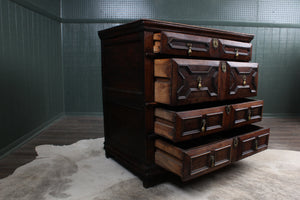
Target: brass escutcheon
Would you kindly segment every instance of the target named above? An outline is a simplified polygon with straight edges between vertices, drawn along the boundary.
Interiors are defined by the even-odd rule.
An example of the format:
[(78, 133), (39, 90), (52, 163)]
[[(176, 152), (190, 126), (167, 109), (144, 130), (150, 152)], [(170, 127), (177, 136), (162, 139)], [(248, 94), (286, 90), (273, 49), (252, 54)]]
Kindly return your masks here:
[(227, 114), (229, 114), (231, 110), (231, 106), (230, 105), (226, 105), (225, 110)]
[(246, 77), (247, 79), (246, 75), (243, 75), (243, 85), (246, 85)]
[(188, 43), (186, 44), (188, 48), (188, 56), (191, 56), (192, 52), (192, 43)]
[(205, 132), (206, 128), (206, 120), (204, 119), (202, 119), (202, 123), (201, 132)]
[(218, 48), (219, 43), (218, 40), (219, 39), (213, 38), (213, 42), (212, 40), (213, 46), (215, 49)]
[(210, 162), (211, 160), (210, 165), (210, 167), (214, 167), (215, 165), (215, 156), (213, 155), (210, 156)]
[(233, 140), (233, 145), (235, 149), (237, 147), (239, 142), (237, 137), (236, 136)]
[(221, 67), (223, 72), (225, 73), (226, 71), (226, 62), (222, 62), (222, 66)]

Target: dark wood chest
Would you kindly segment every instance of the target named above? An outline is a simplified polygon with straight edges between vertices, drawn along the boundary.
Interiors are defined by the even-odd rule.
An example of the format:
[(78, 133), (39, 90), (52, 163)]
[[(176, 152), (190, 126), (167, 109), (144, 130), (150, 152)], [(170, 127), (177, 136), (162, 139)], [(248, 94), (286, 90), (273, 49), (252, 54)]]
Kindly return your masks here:
[(251, 42), (253, 35), (206, 28), (195, 26), (152, 20), (139, 20), (131, 23), (100, 31), (102, 59), (102, 80), (104, 113), (105, 149), (107, 157), (111, 157), (140, 177), (145, 187), (153, 186), (165, 174), (172, 173), (177, 175), (184, 181), (189, 180), (221, 168), (246, 157), (266, 149), (268, 145), (269, 129), (256, 126), (251, 124), (262, 120), (263, 100), (246, 99), (257, 95), (258, 81), (258, 63), (250, 63), (252, 52)]

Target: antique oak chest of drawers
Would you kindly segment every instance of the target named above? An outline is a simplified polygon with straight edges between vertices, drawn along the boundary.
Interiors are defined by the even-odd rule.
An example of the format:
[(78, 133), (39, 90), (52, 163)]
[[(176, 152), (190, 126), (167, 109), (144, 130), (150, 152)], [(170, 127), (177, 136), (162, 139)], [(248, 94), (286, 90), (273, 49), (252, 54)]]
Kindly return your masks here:
[(104, 113), (105, 149), (107, 157), (111, 157), (141, 178), (145, 187), (155, 185), (165, 174), (176, 174), (184, 181), (194, 178), (213, 171), (266, 149), (268, 145), (269, 130), (251, 124), (262, 120), (263, 101), (246, 99), (257, 95), (258, 73), (258, 63), (250, 63), (252, 52), (251, 42), (253, 35), (232, 32), (174, 23), (151, 20), (139, 20), (134, 22), (104, 30), (98, 32), (101, 39), (102, 63), (102, 80)]

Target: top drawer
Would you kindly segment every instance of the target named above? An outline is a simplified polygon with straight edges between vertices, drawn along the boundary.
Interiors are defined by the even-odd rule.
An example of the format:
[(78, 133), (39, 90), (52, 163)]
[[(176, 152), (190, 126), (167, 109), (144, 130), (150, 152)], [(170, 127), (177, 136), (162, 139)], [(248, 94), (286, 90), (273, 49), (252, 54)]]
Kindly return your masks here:
[(239, 42), (231, 40), (207, 37), (180, 33), (168, 32), (164, 32), (154, 34), (153, 37), (154, 42), (153, 51), (155, 53), (183, 56), (209, 58), (229, 60), (246, 61), (250, 61), (252, 53), (252, 43)]

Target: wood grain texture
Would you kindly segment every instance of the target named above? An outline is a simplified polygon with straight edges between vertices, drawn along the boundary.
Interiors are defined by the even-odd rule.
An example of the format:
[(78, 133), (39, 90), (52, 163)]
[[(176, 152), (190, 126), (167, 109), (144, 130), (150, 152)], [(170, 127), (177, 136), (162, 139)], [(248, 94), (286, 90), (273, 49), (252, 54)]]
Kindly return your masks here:
[(275, 149), (290, 150), (300, 151), (300, 118), (282, 118), (279, 116), (275, 118), (265, 118), (260, 122), (256, 123), (256, 125), (268, 127), (270, 128), (270, 133), (269, 148)]
[(136, 21), (119, 26), (108, 29), (104, 31), (99, 32), (99, 36), (104, 39), (116, 37), (123, 34), (127, 34), (138, 31), (140, 27), (143, 27), (143, 30), (150, 31), (169, 31), (182, 32), (192, 34), (197, 34), (201, 33), (202, 36), (218, 37), (218, 38), (235, 40), (243, 42), (250, 42), (255, 36), (251, 34), (240, 33), (236, 32), (231, 32), (223, 30), (214, 29), (196, 26), (190, 25), (171, 22), (156, 20), (145, 19), (141, 19)]
[[(159, 41), (154, 43), (154, 53), (158, 53), (176, 56), (181, 56), (205, 58), (211, 58), (225, 60), (250, 61), (252, 53), (252, 45), (249, 43), (240, 42), (209, 37), (203, 37), (201, 32), (193, 35), (189, 34), (185, 34), (173, 32), (167, 32), (163, 31), (160, 38), (155, 35), (155, 39)], [(234, 40), (238, 40), (235, 37)]]
[(164, 168), (182, 177), (183, 175), (182, 176), (183, 167), (182, 160), (180, 160), (169, 154), (165, 153), (165, 152), (160, 150), (156, 150), (155, 155), (155, 163)]
[[(199, 140), (192, 140), (179, 144), (171, 144), (157, 139), (155, 145), (159, 152), (165, 152), (163, 157), (160, 153), (156, 154), (155, 160), (156, 164), (170, 171), (175, 173), (181, 177), (183, 181), (186, 181), (221, 168), (233, 162), (262, 151), (266, 149), (268, 144), (269, 129), (266, 129), (250, 125), (251, 126), (244, 127), (240, 129), (234, 129), (227, 132), (222, 132), (218, 134), (218, 140), (214, 136), (204, 137)], [(239, 138), (239, 143), (235, 146), (233, 141), (235, 137)], [(178, 168), (178, 162), (182, 161), (182, 168)]]
[(154, 113), (155, 117), (154, 132), (175, 142), (183, 141), (203, 136), (230, 129), (239, 127), (260, 121), (262, 118), (262, 111), (263, 101), (259, 100), (241, 99), (243, 100), (229, 102), (214, 104), (200, 109), (196, 107), (194, 107), (184, 110), (176, 110), (176, 108), (172, 108), (173, 110), (160, 108), (156, 108)]
[(154, 94), (156, 102), (162, 103), (174, 106), (179, 105), (185, 105), (189, 104), (242, 98), (256, 96), (258, 84), (258, 63), (235, 62), (212, 60), (186, 59), (175, 58), (170, 59), (155, 59), (154, 63), (155, 89)]

